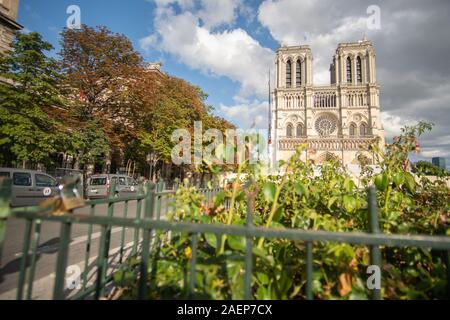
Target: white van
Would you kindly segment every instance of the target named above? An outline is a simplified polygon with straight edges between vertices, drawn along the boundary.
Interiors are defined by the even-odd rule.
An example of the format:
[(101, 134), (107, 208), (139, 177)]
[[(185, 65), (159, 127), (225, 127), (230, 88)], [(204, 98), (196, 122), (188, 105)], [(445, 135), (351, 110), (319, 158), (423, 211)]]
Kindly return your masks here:
[(113, 182), (115, 182), (116, 186), (115, 196), (127, 196), (136, 195), (138, 192), (138, 184), (133, 178), (126, 175), (114, 174), (98, 174), (90, 177), (88, 181), (87, 194), (87, 199), (95, 199), (106, 198), (111, 196), (110, 191)]
[(37, 205), (46, 199), (57, 195), (58, 191), (58, 184), (55, 178), (47, 174), (38, 171), (10, 168), (0, 168), (0, 177), (6, 177), (12, 180), (11, 207), (31, 206), (35, 206)]

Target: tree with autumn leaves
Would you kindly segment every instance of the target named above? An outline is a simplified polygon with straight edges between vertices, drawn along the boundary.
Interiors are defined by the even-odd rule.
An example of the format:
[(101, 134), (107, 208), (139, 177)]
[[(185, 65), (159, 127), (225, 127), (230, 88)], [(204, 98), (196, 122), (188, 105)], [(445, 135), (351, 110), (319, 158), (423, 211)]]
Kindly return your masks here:
[(165, 176), (169, 177), (171, 169), (171, 151), (173, 147), (171, 136), (174, 130), (182, 128), (192, 128), (194, 121), (202, 121), (209, 126), (223, 130), (230, 128), (231, 124), (211, 114), (211, 107), (207, 105), (205, 100), (207, 96), (201, 89), (181, 79), (169, 76), (148, 68), (129, 40), (125, 36), (113, 33), (105, 27), (95, 29), (84, 25), (81, 30), (65, 30), (62, 34), (62, 49), (60, 54), (63, 71), (66, 76), (65, 87), (72, 98), (68, 114), (72, 118), (80, 122), (79, 127), (89, 121), (100, 121), (108, 139), (110, 150), (109, 157), (113, 171), (130, 160), (134, 162), (140, 171), (144, 171), (148, 168), (147, 155), (155, 154), (158, 160), (158, 169), (164, 169)]
[[(213, 127), (222, 130), (232, 127), (226, 120), (211, 115), (212, 108), (206, 104), (206, 94), (199, 88), (183, 80), (149, 69), (131, 43), (124, 35), (113, 33), (105, 27), (92, 28), (84, 25), (80, 30), (64, 30), (61, 35), (61, 48), (58, 61), (48, 58), (43, 51), (52, 49), (50, 45), (42, 40), (38, 34), (26, 35), (18, 33), (13, 53), (9, 58), (9, 62), (19, 60), (18, 55), (24, 54), (18, 50), (25, 40), (38, 46), (39, 59), (47, 62), (51, 67), (53, 91), (47, 91), (54, 101), (45, 100), (34, 104), (41, 115), (53, 123), (53, 127), (47, 126), (49, 134), (57, 136), (59, 140), (39, 158), (19, 157), (7, 143), (0, 144), (8, 156), (0, 160), (14, 164), (18, 161), (40, 162), (49, 165), (54, 158), (54, 154), (59, 151), (74, 158), (74, 167), (86, 169), (88, 165), (97, 164), (105, 170), (114, 172), (120, 167), (131, 161), (135, 163), (137, 172), (148, 172), (147, 156), (152, 153), (158, 159), (157, 168), (169, 179), (172, 169), (170, 156), (173, 145), (170, 138), (173, 130), (181, 128), (192, 129), (194, 121), (202, 121), (206, 130)], [(5, 140), (4, 134), (11, 125), (7, 120), (2, 120), (0, 143)], [(15, 87), (2, 86), (3, 90), (15, 91)], [(29, 149), (41, 149), (38, 145), (30, 145)], [(13, 73), (12, 68), (6, 68), (7, 73)], [(14, 79), (19, 83), (26, 83), (20, 79)], [(36, 94), (29, 92), (30, 97)]]

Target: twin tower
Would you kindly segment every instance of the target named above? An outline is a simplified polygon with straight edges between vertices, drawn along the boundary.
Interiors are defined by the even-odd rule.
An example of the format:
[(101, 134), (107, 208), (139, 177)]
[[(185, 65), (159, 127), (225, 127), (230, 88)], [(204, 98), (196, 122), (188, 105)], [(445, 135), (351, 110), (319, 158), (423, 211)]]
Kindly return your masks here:
[(372, 43), (366, 39), (353, 43), (343, 43), (339, 44), (330, 67), (330, 85), (316, 86), (313, 80), (313, 58), (310, 47), (305, 45), (288, 47), (282, 45), (276, 52), (276, 86), (272, 93), (273, 101), (271, 113), (271, 127), (273, 142), (271, 151), (272, 161), (287, 160), (294, 154), (297, 145), (306, 143), (307, 149), (302, 156), (303, 160), (313, 159), (318, 163), (334, 158), (339, 159), (344, 165), (359, 164), (363, 161), (370, 164), (374, 164), (374, 156), (368, 146), (376, 139), (382, 148), (384, 144), (384, 132), (380, 117), (380, 87), (377, 82), (375, 55)]

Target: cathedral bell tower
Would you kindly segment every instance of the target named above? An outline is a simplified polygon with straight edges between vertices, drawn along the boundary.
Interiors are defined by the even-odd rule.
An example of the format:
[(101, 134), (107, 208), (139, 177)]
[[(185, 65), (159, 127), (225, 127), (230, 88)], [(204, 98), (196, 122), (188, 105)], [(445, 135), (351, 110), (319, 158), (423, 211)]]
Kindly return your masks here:
[(374, 159), (368, 147), (377, 139), (382, 147), (384, 145), (384, 133), (380, 118), (379, 87), (376, 77), (375, 53), (372, 43), (365, 38), (357, 42), (339, 44), (330, 67), (330, 85), (315, 86), (313, 80), (313, 58), (310, 47), (305, 45), (288, 47), (281, 45), (276, 54), (276, 86), (272, 93), (273, 103), (271, 114), (271, 126), (275, 143), (272, 146), (272, 161), (287, 160), (291, 157), (299, 144), (305, 144), (307, 149), (301, 157), (305, 160), (312, 160), (319, 162), (332, 158), (337, 158), (345, 164), (358, 164), (362, 156), (372, 164)]

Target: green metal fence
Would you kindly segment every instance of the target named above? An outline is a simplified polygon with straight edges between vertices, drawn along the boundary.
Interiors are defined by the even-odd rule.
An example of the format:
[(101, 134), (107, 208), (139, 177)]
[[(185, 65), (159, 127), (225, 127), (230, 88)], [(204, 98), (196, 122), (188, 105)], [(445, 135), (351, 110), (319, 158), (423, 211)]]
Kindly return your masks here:
[[(9, 181), (0, 181), (0, 258), (4, 239), (6, 218), (11, 217), (25, 219), (26, 223), (17, 290), (17, 299), (32, 298), (37, 249), (40, 239), (42, 222), (60, 222), (60, 242), (58, 247), (53, 294), (54, 299), (66, 299), (65, 280), (71, 231), (74, 225), (87, 225), (88, 231), (82, 283), (83, 287), (70, 299), (83, 299), (89, 297), (99, 298), (104, 296), (106, 288), (112, 281), (112, 275), (107, 273), (111, 266), (108, 260), (110, 256), (111, 231), (113, 227), (122, 227), (119, 256), (119, 265), (127, 259), (125, 252), (125, 230), (132, 230), (134, 234), (131, 246), (131, 255), (140, 255), (139, 278), (139, 299), (149, 296), (147, 279), (149, 267), (150, 252), (154, 248), (150, 243), (155, 231), (171, 231), (191, 234), (192, 255), (189, 268), (188, 291), (194, 293), (197, 258), (198, 235), (202, 234), (231, 235), (245, 237), (246, 241), (245, 256), (245, 299), (252, 299), (253, 239), (257, 237), (284, 239), (295, 241), (302, 241), (306, 243), (306, 297), (312, 299), (313, 250), (314, 242), (333, 242), (369, 246), (371, 264), (381, 266), (380, 246), (395, 247), (415, 247), (428, 248), (445, 251), (447, 259), (447, 282), (449, 286), (450, 237), (440, 236), (397, 235), (380, 233), (377, 210), (375, 190), (369, 188), (368, 195), (369, 202), (368, 215), (370, 230), (366, 233), (335, 232), (289, 229), (265, 228), (253, 226), (253, 217), (254, 197), (248, 196), (248, 210), (246, 226), (211, 224), (203, 224), (167, 221), (161, 218), (166, 212), (171, 197), (175, 191), (164, 191), (164, 184), (150, 185), (144, 191), (141, 187), (138, 196), (123, 198), (115, 198), (87, 201), (85, 206), (74, 213), (57, 216), (52, 215), (38, 207), (10, 209), (8, 203), (10, 188)], [(96, 282), (87, 286), (88, 262), (91, 252), (93, 227), (100, 227), (101, 234), (96, 262)], [(214, 196), (221, 189), (206, 189), (202, 191), (208, 200), (212, 200)], [(96, 215), (96, 208), (100, 205), (107, 205), (106, 215)], [(135, 215), (130, 217), (129, 205), (132, 201), (136, 202)], [(372, 291), (371, 299), (381, 299), (380, 289)], [(119, 204), (123, 205), (123, 211), (118, 215), (114, 208)]]

